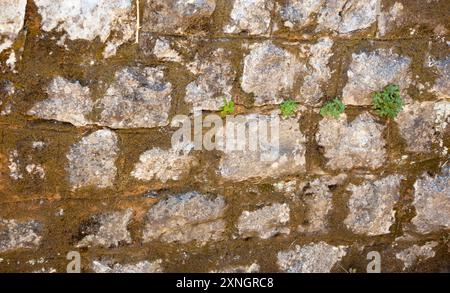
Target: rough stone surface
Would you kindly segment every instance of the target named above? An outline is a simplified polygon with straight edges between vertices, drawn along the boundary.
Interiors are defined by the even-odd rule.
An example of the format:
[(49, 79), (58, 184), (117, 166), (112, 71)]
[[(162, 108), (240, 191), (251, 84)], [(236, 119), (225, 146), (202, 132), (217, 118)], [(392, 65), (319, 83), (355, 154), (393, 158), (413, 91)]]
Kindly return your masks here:
[(163, 150), (159, 148), (154, 148), (145, 152), (140, 156), (139, 161), (135, 166), (131, 174), (135, 178), (140, 180), (149, 181), (155, 179), (165, 182), (169, 180), (179, 180), (185, 177), (189, 172), (191, 167), (193, 167), (197, 162), (194, 156), (189, 154), (193, 146), (191, 145), (181, 149), (177, 149)]
[(0, 219), (0, 253), (7, 251), (24, 248), (26, 249), (37, 248), (42, 240), (43, 224), (39, 222), (34, 220), (25, 222), (21, 222), (14, 220), (10, 220)]
[(181, 62), (182, 58), (178, 52), (172, 48), (170, 41), (165, 38), (161, 37), (163, 38), (158, 38), (155, 42), (155, 44), (153, 50), (153, 54), (159, 59), (164, 60), (162, 61)]
[(98, 124), (114, 128), (150, 128), (160, 126), (165, 126), (169, 124), (168, 118), (172, 99), (170, 95), (172, 88), (171, 83), (166, 81), (164, 77), (164, 73), (162, 67), (146, 67), (142, 69), (137, 67), (127, 67), (115, 73), (115, 82), (108, 89), (104, 97), (97, 102), (96, 106), (101, 112)]
[(332, 30), (342, 34), (347, 34), (359, 30), (369, 28), (376, 20), (378, 10), (380, 4), (380, 0), (351, 0), (347, 1), (325, 1), (325, 6), (322, 8), (317, 17), (318, 26), (318, 30)]
[(83, 138), (71, 147), (67, 157), (69, 163), (67, 168), (70, 183), (73, 189), (84, 187), (94, 186), (100, 188), (112, 187), (115, 179), (117, 170), (115, 163), (117, 157), (118, 151), (117, 143), (118, 139), (116, 134), (109, 130), (103, 129), (95, 132)]
[(366, 112), (365, 112), (348, 124), (346, 115), (343, 113), (339, 119), (324, 118), (319, 124), (319, 129), (316, 135), (317, 143), (324, 148), (324, 156), (328, 159), (327, 166), (333, 169), (341, 169), (348, 170), (354, 168), (364, 168), (375, 169), (382, 166), (386, 158), (385, 142), (383, 136), (383, 131), (385, 127), (375, 122), (374, 118)]
[(27, 0), (3, 0), (0, 4), (0, 53), (6, 49), (10, 48), (13, 44), (24, 24), (25, 11)]
[(382, 11), (379, 15), (378, 20), (378, 31), (377, 35), (381, 37), (386, 35), (386, 34), (391, 28), (392, 24), (399, 23), (400, 19), (404, 12), (404, 7), (402, 3), (396, 2), (390, 9), (386, 11)]
[(434, 67), (437, 74), (438, 75), (432, 90), (436, 95), (440, 97), (449, 99), (450, 97), (450, 56), (445, 59), (439, 60), (435, 62), (433, 67)]
[(420, 260), (424, 260), (435, 257), (435, 253), (434, 248), (438, 246), (438, 242), (432, 241), (428, 242), (422, 246), (417, 245), (413, 245), (413, 246), (402, 251), (396, 254), (396, 258), (404, 262), (404, 270), (409, 268), (413, 265)]
[(194, 0), (190, 1), (180, 0), (151, 0), (147, 2), (146, 0), (144, 13), (143, 28), (146, 31), (161, 33), (176, 34), (183, 34), (190, 31), (195, 31), (195, 27), (201, 27), (202, 24), (207, 24), (216, 7), (216, 0)]
[(194, 75), (198, 76), (196, 80), (188, 84), (186, 88), (186, 92), (185, 101), (191, 104), (193, 108), (208, 110), (219, 110), (224, 102), (224, 98), (231, 101), (231, 92), (235, 75), (234, 70), (230, 61), (231, 53), (221, 48), (220, 48), (201, 58), (197, 56), (195, 61), (189, 64), (189, 68)]
[(341, 184), (346, 177), (346, 175), (340, 175), (335, 177), (331, 177), (325, 176), (311, 181), (304, 185), (303, 189), (304, 191), (301, 195), (300, 199), (305, 210), (303, 223), (298, 227), (298, 231), (305, 233), (310, 233), (327, 232), (328, 216), (333, 206), (331, 188)]
[[(108, 57), (115, 54), (117, 47), (126, 42), (134, 36), (135, 28), (135, 22), (131, 12), (133, 4), (131, 0), (100, 0), (78, 1), (69, 1), (59, 0), (55, 1), (43, 0), (34, 0), (42, 19), (42, 30), (49, 32), (55, 29), (59, 32), (64, 32), (72, 40), (81, 39), (91, 41), (98, 37), (103, 42), (109, 40), (103, 56)], [(113, 30), (121, 32), (121, 38), (109, 38)]]
[(260, 267), (257, 263), (253, 263), (253, 264), (246, 266), (243, 265), (241, 266), (225, 267), (225, 268), (213, 271), (210, 272), (213, 273), (256, 273), (260, 272)]
[(81, 225), (79, 234), (83, 237), (78, 243), (76, 247), (85, 247), (98, 246), (107, 248), (116, 247), (120, 245), (131, 244), (131, 235), (127, 228), (133, 214), (131, 209), (121, 212), (113, 212), (96, 215), (91, 217)]
[[(264, 141), (259, 141), (258, 151), (244, 150), (227, 150), (226, 148), (219, 165), (219, 171), (221, 176), (226, 180), (241, 181), (253, 178), (273, 178), (305, 171), (306, 162), (305, 159), (305, 144), (306, 140), (305, 136), (301, 133), (297, 119), (293, 118), (292, 119), (280, 120), (279, 129), (279, 146), (273, 145)], [(273, 116), (255, 115), (245, 115), (247, 131), (256, 131), (256, 127), (253, 125), (254, 121), (264, 120), (269, 122), (273, 121)], [(268, 128), (270, 130), (270, 122)]]
[(259, 35), (268, 33), (270, 28), (271, 14), (274, 5), (272, 0), (234, 0), (233, 8), (230, 17), (230, 23), (224, 27), (224, 33), (240, 33), (244, 32), (253, 35)]
[(305, 1), (299, 0), (288, 0), (284, 1), (284, 5), (280, 5), (278, 9), (278, 13), (279, 13), (284, 22), (284, 26), (291, 28), (295, 27), (299, 28), (303, 27), (312, 23), (314, 19), (312, 15), (318, 12), (325, 2), (325, 0), (309, 0)]
[(387, 234), (390, 232), (389, 229), (395, 222), (395, 215), (394, 206), (400, 197), (399, 192), (402, 176), (396, 175), (391, 175), (379, 180), (366, 182), (360, 185), (351, 184), (347, 189), (352, 193), (348, 204), (349, 214), (344, 221), (345, 225), (356, 234), (361, 234), (370, 236)]
[(443, 141), (443, 136), (446, 129), (450, 122), (450, 102), (446, 101), (439, 102), (426, 102), (409, 104), (404, 107), (395, 120), (402, 136), (406, 140), (407, 146), (407, 151), (422, 153), (428, 153), (432, 151), (434, 146), (442, 147)]
[(346, 254), (346, 247), (342, 246), (338, 246), (338, 247), (330, 245), (324, 242), (320, 242), (302, 246), (296, 245), (295, 249), (281, 252), (278, 253), (278, 265), (281, 271), (292, 273), (329, 273), (335, 264), (341, 260)]
[(283, 95), (288, 95), (293, 88), (296, 76), (300, 68), (296, 57), (287, 51), (275, 45), (271, 41), (267, 41), (254, 47), (244, 60), (244, 69), (241, 84), (242, 89), (248, 93), (253, 93), (255, 96), (255, 105), (274, 104), (281, 103), (283, 99)]
[(352, 61), (347, 72), (348, 81), (343, 90), (343, 103), (351, 105), (371, 105), (373, 93), (384, 89), (384, 87), (390, 84), (395, 84), (399, 86), (404, 97), (411, 81), (411, 73), (410, 71), (411, 59), (408, 57), (401, 56), (387, 49), (378, 49), (371, 52), (352, 53)]
[(303, 78), (303, 84), (300, 91), (300, 100), (303, 102), (308, 102), (314, 104), (318, 102), (323, 95), (323, 86), (331, 79), (331, 71), (328, 65), (328, 63), (332, 55), (333, 55), (331, 49), (333, 45), (333, 41), (329, 38), (324, 38), (319, 40), (316, 44), (311, 45), (307, 45), (302, 48), (303, 53), (308, 56), (308, 63), (304, 70), (305, 74)]
[(288, 204), (282, 204), (276, 203), (254, 211), (244, 211), (239, 218), (237, 226), (238, 231), (241, 237), (246, 238), (257, 236), (262, 239), (267, 239), (279, 234), (289, 234), (290, 230), (287, 224), (289, 223), (290, 215), (290, 210)]
[(196, 192), (187, 193), (169, 197), (168, 199), (160, 201), (147, 212), (146, 221), (143, 233), (143, 241), (148, 242), (153, 240), (157, 240), (168, 243), (178, 242), (183, 244), (194, 241), (200, 246), (204, 245), (209, 241), (216, 241), (222, 239), (225, 228), (225, 221), (221, 219), (223, 215), (225, 207), (225, 202), (222, 196), (213, 197)]
[(33, 115), (39, 118), (67, 122), (79, 127), (92, 123), (87, 117), (93, 108), (93, 101), (91, 100), (89, 88), (83, 86), (78, 82), (72, 82), (62, 77), (55, 77), (47, 88), (48, 98), (34, 105), (28, 112), (29, 115)]
[(146, 261), (141, 261), (136, 263), (130, 264), (123, 264), (117, 263), (111, 264), (107, 262), (101, 261), (93, 261), (92, 268), (95, 273), (159, 273), (163, 272), (161, 265), (162, 260), (157, 260), (152, 262)]
[(415, 191), (413, 204), (416, 210), (416, 216), (412, 219), (412, 223), (420, 233), (427, 233), (440, 230), (439, 229), (450, 229), (450, 219), (448, 216), (450, 213), (450, 167), (447, 166), (442, 169), (442, 173), (432, 177), (427, 174), (423, 174), (421, 178), (418, 179), (414, 185)]

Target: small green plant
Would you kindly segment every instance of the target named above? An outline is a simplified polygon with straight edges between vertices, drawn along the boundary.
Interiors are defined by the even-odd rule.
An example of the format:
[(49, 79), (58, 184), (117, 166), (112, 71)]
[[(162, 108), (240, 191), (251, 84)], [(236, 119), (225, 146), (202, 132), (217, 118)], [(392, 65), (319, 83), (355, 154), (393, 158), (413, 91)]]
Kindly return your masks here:
[(402, 109), (403, 109), (404, 103), (400, 95), (400, 90), (398, 85), (388, 85), (382, 92), (378, 92), (374, 94), (373, 99), (373, 108), (377, 113), (379, 115), (383, 117), (391, 118), (395, 118)]
[(336, 119), (345, 111), (346, 107), (338, 98), (336, 98), (326, 103), (320, 110), (320, 114), (324, 117), (332, 117)]
[(224, 98), (224, 103), (222, 107), (220, 109), (221, 115), (224, 116), (231, 114), (233, 114), (235, 111), (235, 105), (234, 101), (231, 100), (229, 101), (228, 102), (226, 98)]
[(295, 101), (291, 99), (289, 99), (284, 101), (280, 104), (280, 108), (282, 116), (285, 118), (292, 117), (290, 116), (294, 115), (298, 108), (298, 103)]

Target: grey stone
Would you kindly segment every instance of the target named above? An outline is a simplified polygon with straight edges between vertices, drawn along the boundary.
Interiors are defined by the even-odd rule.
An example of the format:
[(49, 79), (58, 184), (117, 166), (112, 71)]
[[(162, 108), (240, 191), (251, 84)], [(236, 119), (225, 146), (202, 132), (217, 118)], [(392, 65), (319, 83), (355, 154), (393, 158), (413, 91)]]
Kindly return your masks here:
[(108, 89), (104, 97), (97, 102), (96, 105), (100, 112), (99, 125), (115, 128), (150, 128), (154, 127), (165, 126), (169, 124), (168, 118), (172, 99), (170, 95), (172, 90), (172, 86), (170, 82), (165, 81), (163, 69), (160, 67), (147, 67), (143, 68), (135, 67), (127, 67), (116, 72), (114, 82)]
[(432, 90), (438, 97), (443, 98), (449, 99), (450, 97), (450, 56), (447, 57), (447, 58), (434, 62), (433, 67), (434, 67), (437, 74), (437, 77), (434, 85), (432, 89)]
[(378, 37), (382, 37), (386, 35), (392, 28), (392, 25), (394, 25), (401, 21), (402, 16), (404, 12), (404, 7), (402, 3), (396, 2), (394, 4), (389, 10), (380, 12), (378, 18), (378, 30), (377, 35)]
[(281, 252), (278, 253), (278, 265), (281, 271), (292, 273), (329, 273), (335, 264), (341, 260), (346, 254), (346, 247), (342, 246), (333, 246), (323, 242), (317, 242), (319, 243), (314, 243), (303, 246), (296, 245), (295, 249)]
[(78, 81), (73, 82), (61, 77), (55, 77), (47, 88), (48, 98), (35, 104), (26, 114), (35, 116), (42, 119), (55, 120), (70, 123), (78, 127), (93, 123), (86, 117), (91, 113), (93, 107), (93, 101), (91, 100), (89, 88), (81, 85)]
[(450, 228), (450, 217), (447, 216), (450, 214), (450, 166), (446, 166), (442, 168), (442, 173), (432, 177), (425, 173), (418, 179), (414, 185), (415, 191), (413, 204), (416, 210), (416, 216), (412, 219), (412, 223), (420, 233), (428, 233)]
[(396, 258), (404, 262), (404, 270), (409, 268), (413, 265), (420, 260), (422, 261), (431, 258), (435, 256), (434, 248), (438, 246), (438, 242), (434, 241), (426, 242), (423, 246), (416, 245), (416, 244), (396, 254)]
[(183, 244), (195, 241), (197, 245), (202, 246), (211, 241), (221, 240), (225, 229), (225, 221), (222, 220), (225, 208), (225, 202), (222, 196), (213, 197), (196, 192), (191, 192), (170, 197), (157, 203), (147, 212), (145, 225), (143, 233), (143, 242), (146, 243), (155, 240), (168, 243), (178, 242)]
[(290, 207), (286, 204), (275, 203), (273, 204), (251, 212), (249, 211), (244, 211), (241, 215), (238, 220), (237, 228), (240, 236), (243, 238), (258, 237), (262, 239), (267, 239), (279, 234), (289, 234), (291, 229), (287, 226), (290, 218)]
[(178, 52), (172, 48), (171, 43), (168, 39), (161, 37), (156, 40), (155, 43), (153, 50), (153, 54), (159, 59), (164, 61), (177, 62), (181, 62), (182, 58)]
[(373, 117), (369, 113), (365, 112), (348, 124), (346, 115), (343, 113), (339, 119), (325, 118), (319, 123), (319, 130), (316, 135), (316, 140), (318, 144), (324, 148), (324, 155), (328, 160), (327, 166), (334, 170), (339, 169), (348, 170), (354, 168), (364, 168), (375, 169), (381, 167), (385, 161), (386, 157), (385, 142), (382, 134), (385, 126), (376, 123)]
[(136, 263), (130, 264), (123, 264), (117, 263), (111, 264), (107, 262), (101, 261), (93, 261), (92, 268), (95, 273), (162, 273), (163, 271), (161, 265), (162, 261), (160, 259), (152, 262), (146, 261), (141, 261)]
[(343, 90), (343, 103), (353, 105), (371, 105), (372, 101), (373, 93), (384, 89), (384, 87), (390, 84), (395, 84), (399, 86), (403, 96), (406, 96), (406, 91), (411, 82), (411, 70), (410, 72), (411, 59), (392, 52), (392, 50), (382, 49), (378, 49), (371, 52), (363, 52), (352, 55), (352, 61), (349, 70), (347, 71), (348, 81)]
[(216, 6), (216, 0), (194, 0), (190, 1), (182, 0), (149, 0), (145, 4), (143, 27), (145, 31), (170, 34), (184, 34), (195, 28), (196, 26), (199, 27), (203, 24), (208, 23), (209, 19), (215, 10)]
[(325, 0), (288, 0), (278, 7), (278, 12), (284, 21), (284, 26), (292, 28), (292, 27), (296, 27), (300, 28), (308, 25), (313, 23), (313, 15), (318, 13), (325, 2)]
[(326, 232), (327, 228), (328, 220), (327, 218), (333, 207), (333, 195), (330, 189), (332, 187), (341, 184), (347, 176), (343, 174), (335, 177), (324, 176), (313, 180), (303, 185), (303, 191), (300, 199), (305, 210), (304, 215), (304, 222), (298, 227), (298, 231), (305, 233), (321, 233)]
[(443, 147), (443, 136), (447, 127), (450, 122), (450, 102), (446, 101), (439, 102), (416, 102), (405, 106), (402, 112), (399, 113), (395, 120), (402, 136), (406, 140), (407, 146), (406, 150), (411, 152), (428, 153), (432, 151), (434, 147)]
[[(41, 26), (43, 30), (48, 32), (54, 30), (65, 33), (71, 40), (81, 39), (91, 41), (98, 37), (103, 42), (108, 41), (104, 54), (104, 58), (115, 54), (117, 47), (134, 37), (135, 29), (135, 16), (132, 15), (133, 7), (131, 0), (103, 0), (77, 1), (63, 1), (35, 0), (34, 2), (42, 19)], [(112, 31), (121, 31), (120, 37), (110, 37)]]
[(266, 34), (269, 32), (271, 20), (271, 15), (274, 5), (273, 0), (234, 0), (233, 7), (230, 17), (231, 18), (229, 24), (224, 27), (224, 33), (237, 33), (246, 32), (251, 35), (259, 35)]
[(213, 271), (210, 272), (213, 273), (256, 273), (260, 272), (260, 267), (257, 263), (253, 263), (253, 264), (247, 266), (243, 265), (239, 266), (225, 267), (225, 268)]
[(380, 4), (380, 0), (350, 0), (346, 1), (326, 1), (324, 6), (320, 11), (317, 17), (318, 30), (332, 30), (342, 34), (348, 34), (358, 30), (369, 28), (376, 20)]
[(351, 184), (348, 189), (352, 194), (348, 203), (349, 214), (343, 223), (355, 233), (372, 236), (377, 235), (381, 235), (390, 233), (389, 228), (395, 223), (395, 215), (394, 206), (400, 197), (399, 192), (401, 181), (403, 177), (398, 175), (391, 175), (379, 180), (373, 181), (367, 181), (360, 185)]
[(331, 49), (333, 45), (333, 41), (329, 38), (323, 38), (313, 45), (306, 45), (302, 47), (302, 51), (308, 58), (308, 62), (305, 66), (303, 80), (303, 84), (300, 90), (300, 101), (315, 104), (318, 102), (323, 95), (322, 87), (330, 81), (331, 77), (331, 71), (328, 65), (328, 63), (332, 55)]
[(24, 222), (20, 222), (16, 220), (10, 220), (0, 219), (0, 252), (4, 252), (17, 249), (28, 249), (37, 248), (42, 240), (43, 228), (43, 224), (37, 221), (33, 220)]
[(80, 226), (80, 233), (83, 238), (77, 243), (76, 247), (85, 247), (98, 246), (108, 248), (117, 247), (126, 244), (130, 244), (132, 240), (130, 233), (127, 228), (133, 214), (132, 210), (130, 209), (124, 211), (112, 212), (95, 215), (91, 217)]
[(195, 157), (189, 154), (193, 146), (191, 145), (183, 149), (173, 148), (169, 150), (163, 150), (159, 148), (154, 148), (145, 152), (140, 156), (139, 161), (135, 166), (131, 174), (135, 178), (140, 180), (149, 181), (156, 179), (166, 183), (169, 180), (179, 180), (185, 177), (189, 174), (190, 169), (198, 163)]
[(13, 44), (24, 24), (25, 12), (26, 8), (27, 0), (2, 0), (0, 4), (0, 53), (6, 49), (10, 48)]
[(118, 154), (117, 135), (113, 132), (107, 129), (103, 129), (90, 134), (82, 139), (71, 147), (69, 152), (66, 156), (69, 162), (67, 170), (69, 174), (69, 180), (73, 189), (84, 187), (93, 186), (100, 188), (112, 187), (116, 176), (117, 170), (115, 163)]
[[(278, 115), (269, 116), (254, 114), (241, 117), (245, 123), (246, 130), (249, 134), (249, 143), (252, 143), (250, 139), (256, 135), (257, 128), (254, 122), (267, 121), (269, 130), (272, 122), (279, 125), (279, 145), (274, 144), (267, 141), (261, 141), (261, 135), (255, 151), (247, 147), (245, 150), (230, 150), (226, 148), (222, 148), (224, 153), (219, 164), (219, 170), (220, 174), (224, 179), (234, 181), (242, 181), (254, 178), (273, 178), (303, 172), (305, 171), (306, 167), (305, 155), (306, 151), (306, 139), (299, 129), (298, 119), (293, 118), (277, 121)], [(238, 138), (238, 145), (243, 138), (245, 140), (247, 136)]]
[(270, 41), (266, 41), (253, 47), (250, 53), (244, 58), (244, 67), (241, 86), (244, 91), (255, 95), (255, 105), (259, 106), (267, 104), (277, 104), (283, 102), (283, 95), (289, 95), (294, 85), (295, 79), (299, 72), (300, 68), (300, 64), (295, 56), (287, 51), (275, 45)]
[(231, 101), (231, 91), (233, 86), (233, 82), (235, 78), (235, 72), (230, 61), (231, 53), (222, 48), (219, 48), (210, 53), (206, 56), (196, 56), (196, 60), (189, 65), (189, 69), (197, 76), (196, 80), (188, 84), (186, 88), (186, 92), (185, 101), (191, 104), (193, 108), (208, 110), (219, 110), (224, 102), (224, 98)]

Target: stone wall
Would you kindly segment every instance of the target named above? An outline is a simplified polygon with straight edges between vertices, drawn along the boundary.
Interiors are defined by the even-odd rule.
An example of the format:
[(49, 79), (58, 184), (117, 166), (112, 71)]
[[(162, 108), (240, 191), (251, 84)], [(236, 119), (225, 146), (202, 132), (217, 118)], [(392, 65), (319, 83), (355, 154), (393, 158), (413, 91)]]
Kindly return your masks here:
[[(448, 149), (450, 145), (450, 2), (445, 0), (307, 0), (140, 0), (138, 37), (136, 0), (95, 0), (82, 2), (57, 0), (2, 0), (0, 9), (0, 272), (66, 272), (68, 251), (80, 252), (82, 272), (333, 272), (366, 271), (368, 252), (380, 252), (383, 272), (450, 271), (450, 170)], [(224, 97), (236, 100), (236, 113), (267, 119), (285, 98), (295, 99), (301, 106), (297, 116), (281, 120), (281, 157), (271, 164), (261, 162), (257, 156), (192, 149), (188, 146), (171, 149), (171, 137), (177, 129), (169, 124), (177, 114), (191, 115), (195, 107), (214, 114), (222, 106)], [(381, 118), (371, 109), (371, 95), (389, 84), (399, 84), (406, 106), (394, 121)], [(318, 111), (325, 102), (339, 96), (348, 107), (340, 119), (322, 118)]]

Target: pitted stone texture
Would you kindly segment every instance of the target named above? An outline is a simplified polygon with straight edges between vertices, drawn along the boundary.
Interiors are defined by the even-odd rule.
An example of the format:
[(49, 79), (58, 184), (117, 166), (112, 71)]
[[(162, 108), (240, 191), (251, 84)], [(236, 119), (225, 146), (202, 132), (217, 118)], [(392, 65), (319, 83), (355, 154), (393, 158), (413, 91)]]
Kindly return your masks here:
[(400, 252), (396, 254), (396, 258), (404, 262), (404, 266), (403, 271), (413, 266), (417, 262), (426, 260), (435, 256), (435, 252), (434, 249), (438, 246), (439, 242), (431, 241), (424, 244), (423, 246), (415, 245)]
[(235, 76), (235, 72), (230, 61), (231, 53), (222, 48), (219, 48), (210, 53), (206, 56), (196, 56), (195, 61), (188, 66), (192, 73), (196, 75), (197, 79), (187, 85), (186, 92), (185, 101), (191, 104), (193, 108), (205, 110), (219, 110), (224, 102), (224, 98), (231, 100), (231, 93)]
[(239, 218), (237, 226), (240, 237), (245, 238), (258, 237), (262, 239), (267, 239), (280, 234), (289, 234), (290, 230), (287, 224), (289, 223), (290, 215), (290, 207), (286, 204), (282, 204), (276, 203), (251, 212), (249, 211), (244, 211)]
[(211, 273), (256, 273), (260, 272), (260, 267), (257, 263), (253, 263), (253, 264), (246, 266), (243, 265), (239, 266), (228, 267), (210, 272)]
[(143, 242), (149, 242), (155, 240), (168, 243), (178, 242), (183, 244), (195, 241), (197, 245), (202, 246), (211, 241), (221, 240), (225, 229), (225, 222), (222, 218), (224, 214), (225, 204), (223, 197), (219, 196), (215, 197), (209, 196), (195, 192), (192, 192), (170, 197), (156, 204), (147, 212), (146, 221), (143, 233)]
[(317, 32), (330, 31), (342, 34), (349, 34), (357, 31), (366, 29), (375, 23), (380, 3), (380, 0), (360, 0), (338, 1), (314, 0), (287, 0), (278, 8), (278, 12), (284, 22), (284, 26), (290, 28), (300, 29), (310, 25), (317, 24), (316, 29)]
[(415, 191), (413, 204), (416, 210), (416, 216), (412, 219), (412, 223), (420, 233), (428, 233), (450, 228), (450, 167), (447, 166), (442, 169), (442, 173), (433, 177), (432, 177), (425, 173), (418, 179), (414, 185)]
[(216, 6), (216, 0), (193, 0), (189, 1), (183, 0), (146, 0), (145, 5), (143, 27), (145, 31), (170, 34), (183, 34), (200, 29), (201, 30), (202, 25), (208, 24), (210, 17), (214, 13)]
[(434, 61), (433, 67), (434, 67), (437, 74), (437, 78), (433, 87), (432, 90), (438, 97), (443, 98), (450, 99), (450, 56), (449, 56), (445, 59), (439, 60), (435, 62)]
[(317, 31), (328, 30), (336, 31), (341, 34), (348, 34), (360, 30), (366, 29), (375, 23), (380, 4), (380, 0), (350, 0), (346, 1), (325, 1), (325, 6), (320, 11), (317, 17), (317, 22), (318, 24)]
[(360, 185), (355, 185), (351, 184), (348, 189), (352, 194), (348, 203), (349, 213), (344, 222), (347, 227), (355, 233), (370, 236), (387, 234), (390, 233), (389, 228), (395, 223), (395, 214), (394, 207), (400, 196), (399, 194), (400, 184), (403, 177), (398, 175), (392, 175), (376, 181), (365, 182)]
[(416, 102), (405, 106), (402, 112), (399, 113), (395, 120), (402, 136), (406, 140), (407, 146), (406, 150), (411, 152), (428, 153), (432, 151), (434, 147), (443, 147), (443, 135), (450, 122), (450, 102), (446, 101), (442, 101), (440, 102)]
[(181, 62), (183, 58), (180, 55), (177, 51), (173, 49), (171, 43), (167, 38), (161, 37), (156, 40), (155, 43), (153, 50), (153, 54), (159, 59), (164, 61), (177, 62)]
[(291, 28), (295, 27), (300, 28), (312, 24), (314, 20), (313, 15), (318, 13), (325, 2), (325, 0), (288, 0), (283, 2), (285, 4), (278, 6), (278, 12), (284, 21), (284, 26)]
[(324, 155), (328, 160), (327, 166), (334, 170), (339, 169), (348, 170), (354, 168), (362, 168), (375, 169), (381, 167), (385, 161), (386, 157), (385, 142), (382, 134), (385, 127), (375, 122), (374, 118), (369, 113), (365, 112), (351, 122), (347, 123), (347, 116), (343, 113), (339, 119), (325, 118), (319, 123), (319, 130), (316, 135), (316, 140), (318, 144), (324, 148)]
[[(279, 121), (279, 145), (267, 141), (261, 140), (265, 133), (274, 133), (270, 131), (272, 123), (278, 124), (277, 120), (278, 116), (268, 116), (255, 114), (251, 114), (243, 117), (248, 135), (237, 138), (238, 144), (248, 142), (250, 137), (254, 137), (255, 141), (259, 136), (259, 143), (257, 140), (257, 150), (253, 150), (248, 148), (244, 150), (230, 150), (226, 148), (221, 149), (225, 152), (221, 159), (219, 166), (220, 175), (226, 180), (237, 181), (242, 181), (254, 178), (274, 178), (306, 171), (306, 161), (305, 157), (306, 149), (306, 139), (299, 129), (298, 119), (294, 118)], [(260, 130), (263, 134), (258, 136), (258, 127), (256, 123), (262, 123), (267, 122), (267, 131), (262, 126)], [(240, 126), (236, 126), (235, 129)]]
[(229, 24), (224, 27), (224, 33), (240, 33), (244, 32), (253, 35), (263, 35), (269, 33), (271, 20), (271, 15), (274, 5), (273, 0), (234, 0), (233, 8), (231, 12)]
[(131, 174), (135, 178), (140, 180), (149, 181), (156, 179), (165, 183), (169, 180), (179, 180), (185, 177), (189, 172), (192, 167), (198, 163), (195, 157), (189, 154), (193, 146), (189, 145), (182, 149), (174, 148), (167, 150), (163, 150), (159, 148), (154, 148), (145, 152), (140, 156), (139, 161), (135, 166)]
[(378, 31), (377, 36), (381, 37), (386, 35), (391, 29), (391, 26), (397, 24), (401, 22), (402, 15), (404, 14), (404, 7), (402, 3), (396, 2), (395, 2), (392, 7), (385, 11), (381, 11), (378, 17)]
[(242, 89), (248, 93), (253, 93), (255, 96), (255, 105), (259, 106), (267, 104), (277, 104), (283, 102), (283, 96), (289, 95), (293, 88), (296, 76), (300, 70), (300, 66), (295, 56), (289, 52), (275, 45), (270, 40), (253, 47), (249, 55), (246, 56), (244, 62), (244, 69), (241, 84)]
[(346, 254), (346, 247), (342, 246), (338, 246), (338, 247), (330, 245), (324, 242), (320, 242), (302, 246), (296, 245), (295, 249), (278, 253), (278, 265), (281, 271), (292, 273), (329, 273), (335, 264), (341, 260)]
[(85, 247), (98, 246), (106, 248), (110, 248), (131, 243), (131, 235), (127, 228), (133, 214), (132, 210), (129, 209), (125, 211), (105, 213), (93, 216), (81, 224), (80, 230), (80, 234), (83, 238), (78, 242), (77, 247)]
[(130, 264), (124, 264), (116, 263), (112, 264), (108, 262), (102, 261), (93, 261), (92, 268), (95, 273), (162, 273), (163, 271), (161, 265), (162, 261), (160, 259), (152, 262), (146, 261), (141, 261), (136, 263)]
[(335, 177), (329, 177), (327, 176), (315, 179), (303, 185), (303, 191), (300, 199), (305, 210), (304, 215), (304, 222), (298, 227), (298, 231), (304, 233), (322, 233), (327, 231), (328, 216), (333, 206), (332, 199), (333, 201), (333, 195), (330, 189), (342, 183), (346, 179), (346, 175), (343, 174)]
[(93, 102), (90, 96), (90, 89), (81, 85), (78, 81), (73, 82), (61, 77), (55, 77), (45, 91), (49, 94), (47, 99), (36, 103), (26, 114), (35, 116), (42, 119), (55, 120), (70, 123), (78, 127), (93, 123), (86, 117), (91, 113), (93, 106)]
[(42, 29), (48, 32), (55, 29), (59, 32), (64, 31), (71, 40), (81, 39), (85, 40), (92, 41), (98, 36), (102, 42), (107, 41), (113, 31), (121, 32), (121, 37), (117, 38), (110, 38), (103, 56), (108, 57), (115, 54), (117, 47), (131, 39), (134, 35), (135, 29), (135, 16), (132, 16), (133, 7), (131, 0), (90, 0), (86, 1), (44, 0), (34, 0), (42, 19)]
[(390, 84), (395, 84), (399, 86), (403, 97), (411, 82), (411, 70), (410, 72), (411, 59), (392, 52), (392, 50), (382, 49), (378, 49), (371, 52), (363, 52), (351, 55), (353, 59), (347, 72), (348, 82), (343, 90), (343, 103), (351, 105), (371, 105), (374, 92), (380, 91)]
[(0, 53), (6, 49), (10, 48), (13, 44), (24, 24), (25, 12), (26, 8), (27, 0), (2, 0), (0, 3)]
[(104, 188), (113, 186), (117, 171), (115, 163), (118, 153), (117, 136), (114, 132), (105, 129), (99, 130), (83, 138), (71, 147), (67, 157), (69, 164), (67, 169), (70, 183), (73, 189), (92, 186), (100, 188)]
[(10, 220), (0, 219), (0, 253), (12, 250), (24, 248), (29, 249), (38, 247), (42, 239), (43, 224), (39, 222), (34, 220), (25, 222), (21, 222), (14, 220)]
[(147, 67), (143, 68), (135, 67), (127, 67), (115, 73), (115, 82), (108, 89), (104, 97), (97, 102), (96, 106), (100, 111), (100, 118), (98, 124), (104, 126), (121, 129), (132, 128), (148, 128), (164, 126), (169, 124), (168, 118), (172, 99), (170, 95), (172, 88), (171, 83), (166, 81), (164, 77), (164, 73), (162, 67)]
[(327, 64), (333, 54), (331, 50), (334, 42), (329, 38), (324, 38), (312, 45), (306, 45), (302, 47), (302, 51), (308, 58), (308, 62), (305, 66), (304, 71), (303, 84), (300, 91), (300, 101), (313, 104), (317, 103), (323, 95), (323, 92), (322, 88), (328, 83), (331, 78), (331, 71)]

